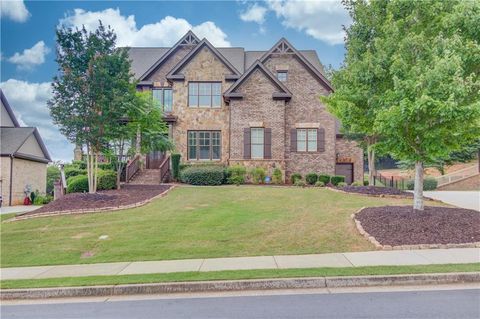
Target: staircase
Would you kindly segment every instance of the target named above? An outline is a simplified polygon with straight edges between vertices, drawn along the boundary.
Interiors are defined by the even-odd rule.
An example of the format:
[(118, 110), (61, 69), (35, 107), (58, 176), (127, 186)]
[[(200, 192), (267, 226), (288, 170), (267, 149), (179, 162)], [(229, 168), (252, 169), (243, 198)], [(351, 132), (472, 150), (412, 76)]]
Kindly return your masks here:
[(129, 182), (129, 184), (154, 185), (157, 185), (161, 183), (160, 178), (160, 169), (145, 169), (138, 172)]

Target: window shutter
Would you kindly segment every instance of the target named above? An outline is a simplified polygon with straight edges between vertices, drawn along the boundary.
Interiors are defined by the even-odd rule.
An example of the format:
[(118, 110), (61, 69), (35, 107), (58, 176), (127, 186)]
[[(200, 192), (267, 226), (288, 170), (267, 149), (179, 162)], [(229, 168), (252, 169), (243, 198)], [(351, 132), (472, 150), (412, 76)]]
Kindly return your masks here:
[(324, 152), (325, 150), (325, 132), (324, 128), (319, 128), (317, 132), (317, 151), (320, 152)]
[(272, 158), (271, 145), (272, 133), (272, 129), (270, 128), (265, 128), (264, 131), (264, 159), (270, 159)]
[(296, 152), (297, 150), (297, 130), (295, 129), (291, 129), (290, 134), (291, 140), (290, 151), (292, 152)]
[(248, 128), (244, 128), (244, 159), (250, 159), (251, 157), (251, 134), (249, 126)]

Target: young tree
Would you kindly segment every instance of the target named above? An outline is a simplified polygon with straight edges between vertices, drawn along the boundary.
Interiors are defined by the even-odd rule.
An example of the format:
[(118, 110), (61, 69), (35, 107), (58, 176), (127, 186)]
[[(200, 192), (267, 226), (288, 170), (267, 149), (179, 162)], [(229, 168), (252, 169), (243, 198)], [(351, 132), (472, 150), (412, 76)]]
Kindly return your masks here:
[(125, 116), (132, 101), (135, 97), (135, 85), (131, 82), (130, 63), (126, 50), (115, 48), (116, 36), (112, 30), (103, 26), (101, 22), (99, 26), (95, 32), (87, 32), (84, 28), (80, 30), (61, 26), (56, 30), (58, 75), (54, 77), (52, 85), (54, 95), (48, 103), (54, 123), (58, 125), (61, 133), (65, 135), (70, 142), (86, 146), (87, 152), (87, 169), (90, 193), (96, 192), (98, 160), (99, 155), (111, 137), (109, 132), (119, 124), (120, 119)]
[(330, 96), (322, 98), (328, 108), (342, 123), (342, 128), (350, 138), (360, 139), (367, 152), (369, 172), (369, 184), (373, 186), (373, 180), (375, 173), (375, 147), (379, 139), (379, 135), (374, 124), (376, 120), (376, 114), (383, 104), (384, 92), (393, 85), (388, 72), (388, 60), (378, 53), (375, 44), (376, 39), (381, 35), (386, 17), (386, 1), (363, 1), (344, 0), (344, 5), (348, 11), (353, 21), (350, 27), (346, 29), (346, 53), (344, 63), (339, 71), (333, 72), (332, 81), (335, 91)]
[(461, 149), (479, 137), (480, 133), (479, 69), (480, 49), (478, 25), (480, 18), (479, 2), (447, 1), (435, 1), (391, 1), (388, 6), (388, 19), (381, 39), (377, 39), (377, 48), (393, 62), (389, 69), (393, 79), (393, 87), (385, 93), (387, 107), (380, 110), (377, 115), (376, 129), (382, 134), (384, 144), (395, 158), (415, 162), (414, 209), (423, 210), (423, 174), (424, 164), (447, 157), (452, 152)]

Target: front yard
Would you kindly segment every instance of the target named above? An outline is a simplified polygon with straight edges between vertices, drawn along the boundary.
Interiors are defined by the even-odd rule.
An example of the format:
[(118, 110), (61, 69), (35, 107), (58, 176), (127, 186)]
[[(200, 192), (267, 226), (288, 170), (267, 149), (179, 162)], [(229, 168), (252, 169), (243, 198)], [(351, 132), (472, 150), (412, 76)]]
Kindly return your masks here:
[[(165, 197), (139, 208), (116, 212), (40, 218), (1, 224), (1, 267), (150, 260), (283, 254), (303, 254), (370, 250), (375, 248), (358, 233), (349, 215), (363, 207), (389, 205), (411, 205), (411, 199), (376, 198), (335, 192), (322, 188), (306, 188), (247, 186), (221, 186), (217, 187), (180, 187), (173, 190)], [(107, 235), (108, 239), (98, 239), (103, 235)]]

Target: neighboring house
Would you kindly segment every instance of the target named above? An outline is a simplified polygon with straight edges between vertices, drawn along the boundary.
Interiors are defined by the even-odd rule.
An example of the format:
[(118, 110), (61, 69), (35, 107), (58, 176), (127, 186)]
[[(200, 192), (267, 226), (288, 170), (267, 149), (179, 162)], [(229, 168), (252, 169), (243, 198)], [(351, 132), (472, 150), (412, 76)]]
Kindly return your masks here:
[(339, 123), (326, 109), (318, 97), (330, 94), (334, 90), (323, 74), (323, 69), (315, 50), (297, 50), (283, 37), (268, 51), (246, 51), (240, 47), (216, 48), (205, 39), (200, 40), (190, 31), (171, 48), (129, 48), (133, 72), (138, 81), (138, 89), (152, 91), (152, 95), (163, 105), (165, 120), (169, 123), (171, 137), (184, 162), (215, 161), (230, 165), (239, 164), (249, 167), (265, 167), (270, 174), (274, 168), (280, 168), (288, 178), (293, 173), (298, 172), (304, 175), (310, 172), (345, 175), (347, 182), (363, 181), (363, 152), (356, 143), (345, 139), (339, 133)]
[(46, 188), (46, 180), (47, 164), (51, 159), (45, 146), (36, 128), (34, 127), (20, 127), (20, 126), (2, 90), (0, 90), (1, 100), (1, 117), (0, 138), (1, 166), (0, 183), (3, 205), (15, 205), (22, 204), (25, 196), (24, 190), (28, 184), (33, 192), (37, 190), (42, 194), (45, 194)]

